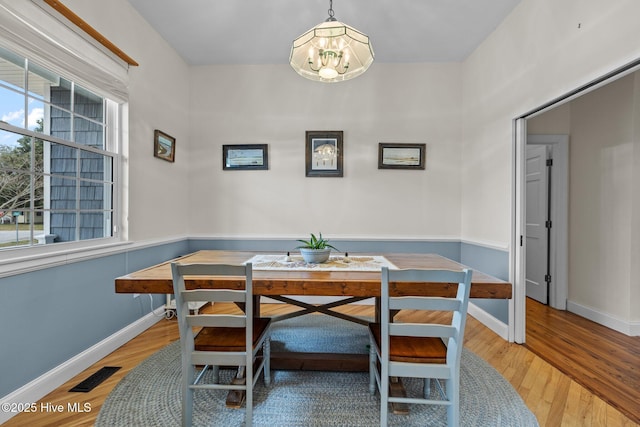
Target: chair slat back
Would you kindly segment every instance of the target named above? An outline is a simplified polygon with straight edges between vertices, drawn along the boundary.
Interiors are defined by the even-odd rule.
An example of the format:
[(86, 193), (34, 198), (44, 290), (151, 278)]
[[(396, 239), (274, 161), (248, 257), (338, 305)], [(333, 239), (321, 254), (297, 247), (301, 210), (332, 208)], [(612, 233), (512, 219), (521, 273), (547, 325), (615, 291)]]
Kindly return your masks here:
[(457, 328), (449, 325), (405, 323), (393, 323), (389, 325), (389, 331), (390, 335), (401, 336), (428, 337), (435, 337), (446, 338), (455, 337), (457, 333)]
[(250, 263), (244, 265), (224, 264), (193, 263), (187, 264), (175, 263), (180, 274), (184, 276), (194, 275), (197, 276), (245, 276), (246, 268)]
[[(244, 352), (215, 352), (215, 362), (223, 366), (225, 365), (230, 366), (238, 365), (238, 360), (242, 359), (246, 356)], [(190, 356), (190, 363), (193, 363), (195, 365), (208, 365), (212, 363), (211, 354), (213, 352), (205, 351), (193, 351)]]
[(225, 327), (242, 328), (246, 326), (247, 318), (243, 315), (222, 315), (200, 314), (197, 315), (193, 314), (186, 315), (186, 323), (192, 327)]
[(389, 302), (389, 308), (393, 310), (400, 310), (404, 309), (413, 310), (455, 311), (460, 309), (461, 300), (441, 297), (430, 297), (427, 299), (423, 297), (394, 297)]
[(186, 290), (182, 292), (182, 297), (184, 301), (191, 302), (195, 301), (218, 302), (245, 302), (248, 294), (243, 290), (209, 289), (211, 290)]
[(389, 270), (387, 267), (388, 273), (388, 282), (399, 282), (438, 283), (449, 283), (456, 284), (464, 282), (466, 270), (457, 271), (453, 270), (433, 269), (407, 269)]

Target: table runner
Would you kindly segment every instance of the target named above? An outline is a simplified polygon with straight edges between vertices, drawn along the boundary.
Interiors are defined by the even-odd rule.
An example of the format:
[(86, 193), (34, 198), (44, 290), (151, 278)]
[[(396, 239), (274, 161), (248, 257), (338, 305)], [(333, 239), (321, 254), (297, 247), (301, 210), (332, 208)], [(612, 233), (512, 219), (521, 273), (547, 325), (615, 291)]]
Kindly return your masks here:
[(287, 271), (291, 270), (304, 271), (380, 271), (384, 265), (392, 270), (397, 268), (383, 256), (331, 256), (327, 262), (318, 264), (312, 264), (306, 263), (300, 255), (294, 255), (288, 256), (281, 254), (260, 254), (253, 257), (245, 262), (251, 262), (254, 270), (274, 270)]

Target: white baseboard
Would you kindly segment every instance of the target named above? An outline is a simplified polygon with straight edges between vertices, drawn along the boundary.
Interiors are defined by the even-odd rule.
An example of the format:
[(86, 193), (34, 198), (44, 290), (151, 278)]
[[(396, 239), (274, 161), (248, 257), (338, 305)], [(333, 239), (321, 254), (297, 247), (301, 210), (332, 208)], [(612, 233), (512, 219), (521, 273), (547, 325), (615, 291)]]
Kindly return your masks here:
[(472, 303), (469, 303), (468, 310), (468, 314), (472, 316), (505, 340), (509, 339), (508, 329), (508, 325), (502, 322), (484, 310), (480, 308)]
[[(0, 399), (1, 403), (15, 403), (36, 402), (46, 395), (103, 358), (150, 327), (163, 318), (164, 306), (157, 309), (108, 337), (98, 343), (16, 390)], [(0, 411), (0, 425), (11, 418), (17, 413)]]
[(623, 320), (606, 313), (601, 312), (591, 307), (585, 306), (571, 301), (567, 301), (567, 311), (571, 312), (586, 318), (592, 321), (612, 329), (629, 336), (640, 336), (640, 322), (627, 322)]

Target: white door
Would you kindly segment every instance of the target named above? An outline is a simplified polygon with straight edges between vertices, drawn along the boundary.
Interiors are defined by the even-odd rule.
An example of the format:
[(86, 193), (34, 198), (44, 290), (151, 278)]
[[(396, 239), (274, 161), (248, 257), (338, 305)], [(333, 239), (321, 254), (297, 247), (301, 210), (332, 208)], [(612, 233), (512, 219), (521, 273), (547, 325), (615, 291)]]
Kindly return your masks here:
[(526, 145), (526, 162), (526, 270), (525, 274), (526, 282), (526, 295), (548, 305), (548, 289), (546, 279), (548, 272), (548, 230), (546, 225), (548, 218), (549, 204), (547, 162), (548, 154), (548, 145)]

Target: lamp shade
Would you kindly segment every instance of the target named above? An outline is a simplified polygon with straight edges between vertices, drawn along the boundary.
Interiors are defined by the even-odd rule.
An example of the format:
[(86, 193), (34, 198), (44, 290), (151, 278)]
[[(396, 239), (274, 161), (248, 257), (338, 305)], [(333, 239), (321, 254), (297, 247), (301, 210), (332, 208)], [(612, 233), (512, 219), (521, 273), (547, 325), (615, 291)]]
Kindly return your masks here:
[(334, 19), (323, 22), (295, 39), (292, 46), (290, 57), (290, 64), (297, 73), (310, 80), (325, 82), (335, 82), (347, 80), (358, 76), (365, 72), (374, 60), (374, 53), (368, 36), (341, 22)]

